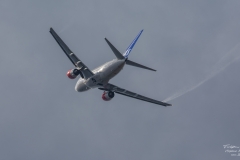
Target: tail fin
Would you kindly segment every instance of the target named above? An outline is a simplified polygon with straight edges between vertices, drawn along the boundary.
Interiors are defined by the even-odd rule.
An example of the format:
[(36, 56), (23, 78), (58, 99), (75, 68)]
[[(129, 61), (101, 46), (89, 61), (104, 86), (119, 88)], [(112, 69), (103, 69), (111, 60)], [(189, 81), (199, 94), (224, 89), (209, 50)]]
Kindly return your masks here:
[(128, 56), (133, 48), (135, 44), (142, 33), (143, 31), (142, 29), (139, 33), (129, 46), (126, 51), (122, 54), (111, 44), (111, 41), (110, 43), (106, 37), (105, 40), (117, 58), (118, 59), (125, 59), (126, 64), (129, 65), (145, 69), (153, 71), (157, 71), (156, 70), (145, 66), (135, 62), (128, 60)]
[(123, 54), (124, 57), (127, 58), (128, 58), (128, 56), (133, 48), (135, 44), (140, 36), (142, 34), (143, 30), (141, 30), (134, 40), (132, 42), (127, 49)]

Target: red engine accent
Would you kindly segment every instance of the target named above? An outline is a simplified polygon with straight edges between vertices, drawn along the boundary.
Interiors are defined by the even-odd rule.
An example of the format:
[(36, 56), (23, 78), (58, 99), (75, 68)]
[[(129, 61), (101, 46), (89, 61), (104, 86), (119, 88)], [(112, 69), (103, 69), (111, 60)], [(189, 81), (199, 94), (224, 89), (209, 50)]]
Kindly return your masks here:
[(73, 73), (73, 68), (71, 71), (70, 69), (67, 73), (68, 78), (73, 79), (74, 79), (78, 76)]
[(113, 98), (109, 97), (108, 92), (104, 91), (104, 93), (102, 95), (102, 99), (105, 101), (109, 101)]

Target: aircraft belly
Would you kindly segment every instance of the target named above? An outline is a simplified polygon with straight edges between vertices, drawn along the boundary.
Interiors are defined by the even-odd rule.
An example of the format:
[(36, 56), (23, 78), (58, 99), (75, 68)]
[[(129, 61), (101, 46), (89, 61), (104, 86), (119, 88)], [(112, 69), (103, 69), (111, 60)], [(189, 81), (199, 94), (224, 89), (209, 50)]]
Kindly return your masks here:
[(86, 86), (90, 87), (91, 88), (96, 88), (98, 85), (103, 83), (103, 78), (102, 80), (101, 72), (96, 73), (94, 76), (93, 76), (88, 79), (84, 82)]
[(79, 92), (81, 92), (89, 90), (90, 88), (84, 84), (84, 80), (80, 78), (77, 83), (75, 87), (75, 90)]

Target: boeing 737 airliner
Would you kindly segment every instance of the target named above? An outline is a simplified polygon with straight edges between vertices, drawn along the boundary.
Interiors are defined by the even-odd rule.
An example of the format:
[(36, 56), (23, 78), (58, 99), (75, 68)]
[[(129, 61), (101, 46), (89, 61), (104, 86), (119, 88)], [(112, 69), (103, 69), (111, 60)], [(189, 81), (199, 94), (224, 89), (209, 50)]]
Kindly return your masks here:
[(107, 43), (117, 58), (104, 64), (93, 70), (91, 70), (73, 53), (57, 34), (51, 27), (50, 32), (56, 41), (65, 53), (66, 55), (73, 64), (75, 68), (67, 72), (67, 76), (71, 79), (75, 79), (79, 74), (80, 77), (76, 84), (75, 89), (76, 91), (81, 92), (86, 91), (90, 89), (97, 88), (103, 90), (102, 99), (106, 101), (110, 100), (114, 97), (114, 93), (120, 94), (126, 96), (137, 99), (164, 106), (171, 106), (171, 104), (166, 103), (149, 98), (127, 90), (116, 86), (110, 83), (109, 84), (109, 80), (115, 76), (121, 71), (125, 64), (145, 69), (153, 71), (157, 71), (150, 68), (129, 60), (128, 57), (134, 46), (141, 34), (142, 34), (143, 30), (140, 31), (140, 32), (132, 42), (124, 53), (122, 54), (109, 42), (107, 38), (105, 38)]

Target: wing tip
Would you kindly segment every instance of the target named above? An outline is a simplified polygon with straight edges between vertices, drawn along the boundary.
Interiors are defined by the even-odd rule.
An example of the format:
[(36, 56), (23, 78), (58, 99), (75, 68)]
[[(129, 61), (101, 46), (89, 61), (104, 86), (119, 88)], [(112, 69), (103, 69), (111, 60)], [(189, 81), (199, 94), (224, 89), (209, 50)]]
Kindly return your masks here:
[(172, 106), (172, 104), (166, 104), (165, 106), (167, 107), (168, 106)]

